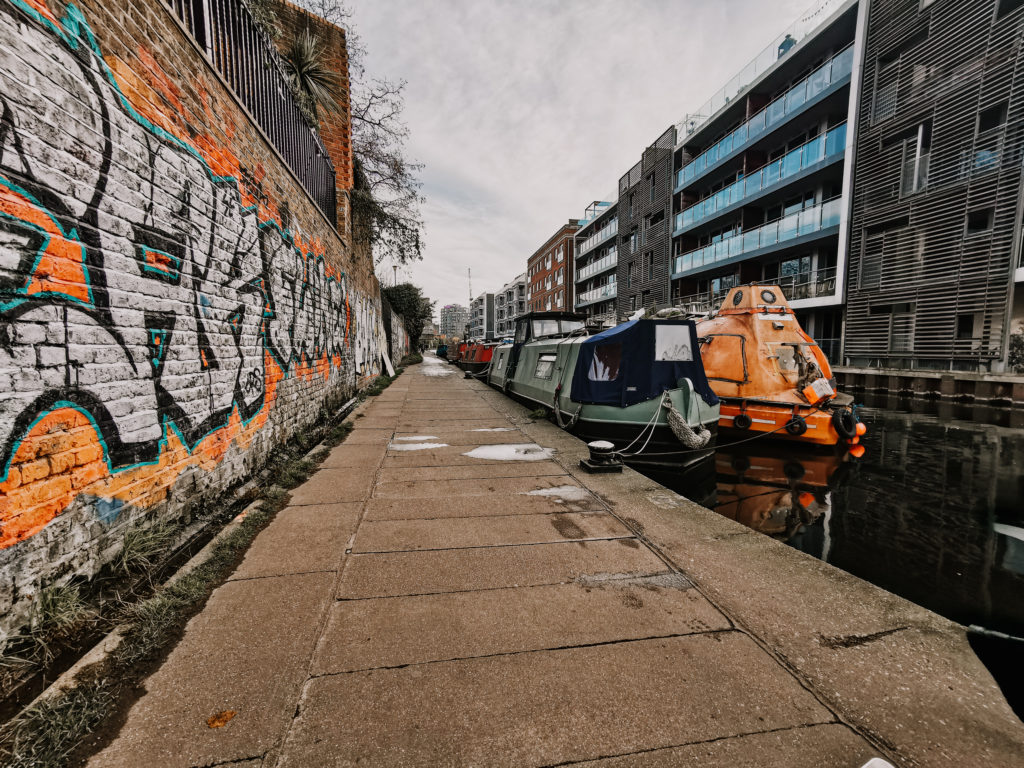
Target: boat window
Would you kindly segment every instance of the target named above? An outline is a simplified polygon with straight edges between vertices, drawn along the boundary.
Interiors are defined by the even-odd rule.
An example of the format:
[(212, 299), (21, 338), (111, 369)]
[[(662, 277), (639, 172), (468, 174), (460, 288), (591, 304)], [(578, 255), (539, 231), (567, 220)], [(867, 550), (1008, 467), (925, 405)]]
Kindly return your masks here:
[(515, 341), (517, 344), (526, 342), (527, 330), (527, 325), (524, 321), (517, 324), (515, 335)]
[(559, 332), (558, 319), (541, 319), (532, 321), (533, 329), (533, 337), (536, 338), (547, 336), (557, 335)]
[(690, 361), (694, 359), (689, 325), (657, 325), (655, 329), (655, 361)]
[(588, 378), (593, 381), (613, 381), (619, 377), (622, 353), (622, 343), (611, 343), (597, 346), (595, 350), (593, 362), (588, 373)]
[(585, 322), (578, 320), (566, 320), (564, 319), (560, 321), (561, 334), (569, 334), (585, 328)]
[(556, 354), (552, 353), (546, 353), (539, 356), (534, 375), (535, 378), (542, 379), (551, 379), (556, 358)]

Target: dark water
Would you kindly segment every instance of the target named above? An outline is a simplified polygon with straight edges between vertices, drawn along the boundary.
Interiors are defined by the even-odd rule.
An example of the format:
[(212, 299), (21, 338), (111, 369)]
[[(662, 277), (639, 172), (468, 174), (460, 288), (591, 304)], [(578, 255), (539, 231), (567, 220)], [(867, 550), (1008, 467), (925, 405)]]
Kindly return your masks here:
[[(806, 449), (779, 442), (758, 441), (740, 446), (718, 448), (712, 462), (684, 477), (652, 476), (690, 499), (960, 623), (1024, 637), (1024, 411), (889, 397), (860, 397), (859, 414), (868, 427), (861, 458), (846, 453)], [(984, 638), (971, 641), (1011, 699), (1021, 700), (1024, 642), (987, 646)], [(1011, 680), (1000, 669), (1000, 654), (1011, 653)]]

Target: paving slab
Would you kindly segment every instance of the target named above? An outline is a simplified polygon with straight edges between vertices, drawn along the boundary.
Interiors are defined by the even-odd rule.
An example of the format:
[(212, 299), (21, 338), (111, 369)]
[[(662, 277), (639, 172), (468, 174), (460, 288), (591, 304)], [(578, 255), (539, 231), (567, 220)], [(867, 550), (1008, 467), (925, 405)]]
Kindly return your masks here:
[(414, 482), (422, 480), (456, 480), (522, 477), (559, 476), (566, 478), (568, 482), (574, 482), (562, 466), (552, 461), (495, 461), (453, 466), (435, 466), (403, 468), (387, 467), (380, 472), (378, 478), (378, 482)]
[[(419, 497), (486, 496), (496, 495), (505, 498), (507, 503), (512, 503), (508, 496), (523, 495), (543, 495), (538, 492), (572, 488), (583, 495), (583, 489), (576, 481), (564, 476), (544, 476), (511, 478), (505, 477), (494, 477), (474, 482), (460, 482), (448, 480), (425, 480), (384, 482), (378, 483), (374, 489), (374, 496), (378, 498), (405, 498), (414, 494)], [(497, 465), (486, 465), (493, 468)]]
[[(133, 705), (114, 743), (88, 761), (90, 768), (157, 766), (171, 768), (207, 765), (260, 756), (281, 738), (295, 707), (330, 596), (334, 575), (321, 573), (229, 582), (215, 590), (202, 611), (188, 623), (184, 637), (159, 669), (144, 682), (146, 693)], [(223, 728), (210, 728), (206, 722), (211, 716), (230, 710), (237, 714)]]
[(366, 520), (390, 520), (479, 517), (491, 517), (502, 511), (519, 515), (567, 512), (604, 512), (608, 509), (594, 496), (588, 495), (578, 500), (564, 500), (552, 497), (524, 495), (516, 498), (514, 507), (496, 507), (493, 501), (485, 496), (454, 496), (449, 498), (437, 497), (424, 498), (413, 496), (399, 499), (385, 498), (371, 498), (367, 503)]
[(368, 498), (374, 482), (374, 472), (360, 467), (323, 468), (315, 473), (302, 485), (291, 492), (290, 505), (295, 506), (315, 504), (327, 504), (362, 501)]
[(327, 458), (322, 464), (320, 468), (348, 468), (352, 467), (373, 468), (379, 466), (386, 453), (386, 444), (350, 444), (346, 442), (332, 449)]
[(464, 660), (315, 678), (307, 686), (301, 710), (285, 747), (283, 766), (451, 765), (540, 766), (834, 720), (831, 714), (749, 638), (735, 631)]
[(580, 763), (575, 768), (679, 768), (683, 766), (698, 766), (702, 768), (766, 768), (770, 766), (784, 766), (788, 768), (859, 768), (874, 757), (882, 756), (863, 738), (844, 724), (832, 723), (790, 728), (775, 732), (750, 734), (712, 741)]
[(633, 537), (632, 533), (610, 514), (555, 513), (540, 515), (518, 515), (512, 514), (489, 517), (476, 516), (457, 519), (366, 521), (360, 528), (351, 550), (357, 553), (405, 551), (546, 543), (570, 540), (582, 540)]
[(497, 590), (336, 602), (332, 608), (328, 626), (320, 643), (311, 671), (316, 675), (454, 659), (729, 629), (729, 621), (680, 575), (670, 574), (663, 576)]
[(362, 502), (323, 505), (290, 506), (278, 512), (274, 519), (257, 537), (248, 550), (242, 562), (230, 578), (236, 580), (321, 571), (336, 571), (340, 566), (349, 542), (356, 528), (363, 506)]
[(527, 586), (568, 582), (584, 576), (633, 577), (667, 572), (666, 565), (649, 550), (628, 539), (539, 544), (535, 545), (354, 555), (349, 557), (339, 591), (339, 598), (363, 598), (436, 593), (515, 586)]
[[(357, 428), (347, 437), (343, 444), (348, 446), (365, 444), (376, 445), (386, 445), (391, 439), (395, 429), (379, 429), (381, 428), (367, 429)], [(359, 420), (355, 420), (354, 423), (359, 428)]]

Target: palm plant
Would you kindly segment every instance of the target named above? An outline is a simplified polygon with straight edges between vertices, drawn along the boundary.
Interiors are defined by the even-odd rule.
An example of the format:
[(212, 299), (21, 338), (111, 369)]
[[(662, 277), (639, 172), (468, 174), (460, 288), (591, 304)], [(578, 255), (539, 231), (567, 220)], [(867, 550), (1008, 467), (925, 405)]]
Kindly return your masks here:
[(283, 56), (285, 67), (302, 108), (315, 123), (319, 121), (321, 109), (326, 113), (339, 111), (338, 102), (345, 98), (344, 85), (337, 72), (333, 71), (327, 61), (326, 52), (317, 35), (306, 28), (291, 40)]

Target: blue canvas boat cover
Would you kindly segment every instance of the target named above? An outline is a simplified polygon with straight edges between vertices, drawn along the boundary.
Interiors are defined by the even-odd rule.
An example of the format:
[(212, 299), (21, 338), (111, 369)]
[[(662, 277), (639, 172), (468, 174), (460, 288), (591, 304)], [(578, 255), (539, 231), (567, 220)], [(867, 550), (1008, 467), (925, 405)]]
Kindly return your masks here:
[(680, 379), (690, 379), (696, 392), (710, 405), (718, 404), (718, 399), (709, 386), (702, 363), (694, 322), (687, 320), (634, 320), (623, 323), (582, 341), (572, 381), (571, 400), (579, 403), (627, 406), (661, 396), (664, 391), (677, 388)]

